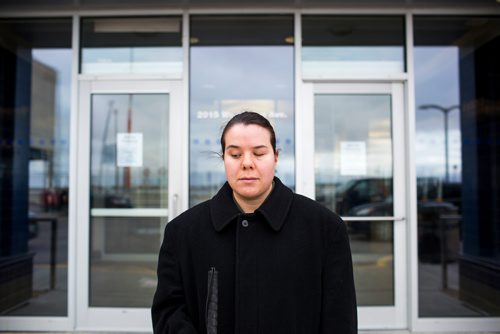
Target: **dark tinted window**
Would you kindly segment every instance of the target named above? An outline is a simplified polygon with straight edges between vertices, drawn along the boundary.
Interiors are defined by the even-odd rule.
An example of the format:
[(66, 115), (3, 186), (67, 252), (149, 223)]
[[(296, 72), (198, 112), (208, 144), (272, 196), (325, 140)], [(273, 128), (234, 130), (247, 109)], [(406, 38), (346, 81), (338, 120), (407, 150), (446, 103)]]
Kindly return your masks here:
[(500, 142), (500, 86), (500, 17), (454, 17), (416, 16), (414, 20), (416, 99), (416, 154), (417, 172), (419, 259), (419, 316), (427, 317), (500, 316), (500, 229), (500, 160), (498, 155)]
[(0, 20), (0, 292), (0, 313), (8, 315), (37, 316), (67, 316), (68, 238), (69, 133), (71, 78), (71, 19), (57, 19), (22, 19)]
[(343, 74), (361, 74), (365, 75), (374, 74), (400, 73), (405, 71), (404, 55), (405, 51), (405, 39), (404, 18), (400, 16), (319, 16), (305, 15), (302, 20), (302, 70), (304, 76), (321, 77), (332, 77)]

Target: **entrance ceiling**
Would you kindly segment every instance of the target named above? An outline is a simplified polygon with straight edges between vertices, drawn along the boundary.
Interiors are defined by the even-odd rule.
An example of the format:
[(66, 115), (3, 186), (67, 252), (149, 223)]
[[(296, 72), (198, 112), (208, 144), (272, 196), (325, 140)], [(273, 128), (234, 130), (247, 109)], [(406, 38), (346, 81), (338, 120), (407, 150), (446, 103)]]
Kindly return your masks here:
[(5, 10), (35, 11), (40, 10), (84, 10), (115, 9), (180, 8), (239, 8), (243, 7), (248, 8), (257, 7), (261, 8), (272, 7), (310, 8), (329, 7), (375, 7), (380, 8), (381, 6), (405, 8), (424, 8), (445, 7), (453, 8), (476, 7), (500, 8), (499, 0), (382, 0), (378, 1), (368, 0), (53, 0), (49, 1), (31, 0), (2, 0), (0, 3), (0, 11)]

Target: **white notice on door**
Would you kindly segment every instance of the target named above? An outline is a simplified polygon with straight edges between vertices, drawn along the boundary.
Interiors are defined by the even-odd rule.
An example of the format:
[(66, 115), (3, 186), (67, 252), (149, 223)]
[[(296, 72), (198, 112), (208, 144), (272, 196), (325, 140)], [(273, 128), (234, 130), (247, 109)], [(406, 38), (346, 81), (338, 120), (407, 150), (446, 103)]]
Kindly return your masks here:
[(141, 167), (143, 164), (143, 133), (117, 133), (117, 167)]
[(354, 175), (366, 175), (367, 173), (366, 143), (367, 142), (361, 141), (346, 141), (340, 143), (340, 150), (341, 148), (340, 157), (340, 171), (341, 175), (351, 176)]

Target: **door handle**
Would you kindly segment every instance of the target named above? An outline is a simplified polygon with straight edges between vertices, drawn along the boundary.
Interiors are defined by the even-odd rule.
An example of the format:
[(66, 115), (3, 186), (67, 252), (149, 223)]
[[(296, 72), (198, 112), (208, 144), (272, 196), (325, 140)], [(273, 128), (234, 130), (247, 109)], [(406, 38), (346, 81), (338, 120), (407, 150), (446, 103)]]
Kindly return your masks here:
[(172, 214), (170, 218), (173, 218), (177, 216), (179, 212), (179, 206), (178, 208), (179, 202), (179, 195), (177, 194), (173, 194), (172, 205)]

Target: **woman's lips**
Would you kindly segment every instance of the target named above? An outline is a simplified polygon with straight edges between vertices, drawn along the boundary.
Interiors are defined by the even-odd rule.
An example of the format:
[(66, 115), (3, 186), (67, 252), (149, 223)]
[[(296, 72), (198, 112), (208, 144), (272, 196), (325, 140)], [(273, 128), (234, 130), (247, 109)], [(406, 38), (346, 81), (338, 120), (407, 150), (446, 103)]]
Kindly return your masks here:
[(240, 181), (253, 181), (257, 180), (257, 178), (249, 177), (242, 177), (244, 178), (239, 178)]

